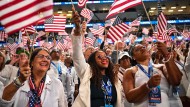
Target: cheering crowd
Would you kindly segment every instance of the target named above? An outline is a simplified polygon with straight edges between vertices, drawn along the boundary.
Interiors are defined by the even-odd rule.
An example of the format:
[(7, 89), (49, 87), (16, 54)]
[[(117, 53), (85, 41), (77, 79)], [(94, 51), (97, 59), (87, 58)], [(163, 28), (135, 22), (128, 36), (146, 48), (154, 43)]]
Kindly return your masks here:
[[(115, 42), (114, 47), (107, 46), (102, 43), (99, 49), (95, 49), (94, 47), (89, 47), (82, 51), (82, 44), (86, 23), (81, 21), (79, 14), (74, 10), (73, 21), (75, 25), (71, 34), (72, 42), (72, 53), (56, 48), (56, 46), (49, 50), (41, 47), (35, 49), (31, 52), (21, 47), (16, 49), (16, 53), (11, 55), (5, 50), (0, 50), (0, 107), (27, 107), (25, 106), (34, 107), (74, 107), (186, 107), (190, 102), (190, 87), (189, 85), (190, 81), (189, 76), (190, 78), (190, 61), (189, 42), (185, 40), (184, 44), (179, 44), (173, 43), (168, 47), (165, 42), (154, 42), (148, 43), (145, 39), (139, 43), (134, 43), (127, 45), (123, 42)], [(83, 22), (82, 26), (79, 25)]]

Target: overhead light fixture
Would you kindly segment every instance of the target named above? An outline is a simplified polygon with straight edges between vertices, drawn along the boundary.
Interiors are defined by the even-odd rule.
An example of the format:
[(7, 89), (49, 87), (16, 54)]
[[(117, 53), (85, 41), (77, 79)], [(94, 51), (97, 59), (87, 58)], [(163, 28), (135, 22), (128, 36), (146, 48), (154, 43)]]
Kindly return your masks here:
[(62, 12), (63, 14), (62, 9), (58, 9), (57, 13), (60, 14), (62, 14)]
[(155, 11), (151, 10), (148, 12), (152, 13)]
[(176, 9), (176, 7), (171, 7), (171, 9)]
[(72, 13), (72, 11), (68, 11), (68, 13)]
[(161, 7), (162, 10), (166, 9), (166, 7)]
[(152, 6), (151, 10), (155, 10), (157, 8), (153, 7)]
[(186, 6), (181, 6), (182, 9), (186, 8)]
[(67, 14), (67, 17), (71, 17), (73, 15), (71, 14)]
[(181, 9), (179, 10), (178, 11), (178, 12), (182, 12), (184, 10)]
[(173, 12), (173, 10), (168, 10), (168, 12)]

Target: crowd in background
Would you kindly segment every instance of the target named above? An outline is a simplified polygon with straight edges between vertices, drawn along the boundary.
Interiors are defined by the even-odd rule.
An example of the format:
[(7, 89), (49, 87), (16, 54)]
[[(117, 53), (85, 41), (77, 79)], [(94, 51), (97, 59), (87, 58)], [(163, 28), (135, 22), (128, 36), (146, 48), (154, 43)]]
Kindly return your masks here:
[[(102, 43), (98, 50), (93, 47), (88, 47), (82, 52), (82, 44), (83, 34), (81, 30), (86, 28), (80, 26), (81, 21), (79, 15), (75, 12), (73, 19), (76, 26), (71, 34), (73, 48), (72, 53), (57, 49), (55, 45), (50, 51), (44, 48), (35, 48), (32, 53), (25, 49), (20, 47), (16, 49), (16, 53), (12, 54), (6, 50), (0, 50), (0, 107), (27, 107), (25, 106), (34, 107), (72, 107), (142, 107), (187, 107), (190, 102), (190, 62), (189, 41), (184, 41), (179, 44), (174, 42), (170, 43), (164, 42), (147, 42), (145, 39), (138, 43), (132, 43), (128, 45), (121, 41), (115, 42), (115, 45), (106, 44)], [(150, 102), (149, 98), (155, 87), (159, 87), (160, 95), (160, 102)]]

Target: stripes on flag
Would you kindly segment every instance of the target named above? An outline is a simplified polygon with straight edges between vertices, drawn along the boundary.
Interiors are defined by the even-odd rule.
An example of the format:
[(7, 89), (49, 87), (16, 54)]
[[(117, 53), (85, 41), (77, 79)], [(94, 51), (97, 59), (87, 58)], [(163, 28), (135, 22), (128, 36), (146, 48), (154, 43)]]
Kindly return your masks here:
[(89, 0), (78, 0), (78, 5), (81, 9), (82, 8), (87, 4), (85, 3)]
[(61, 43), (60, 41), (58, 42), (56, 47), (61, 50), (65, 50), (66, 49), (66, 45), (64, 41), (64, 43)]
[(92, 19), (94, 15), (92, 11), (86, 8), (83, 8), (80, 14), (85, 18), (87, 18), (87, 23), (89, 23), (91, 19)]
[(157, 27), (158, 31), (158, 36), (162, 36), (162, 34), (165, 30), (166, 32), (167, 26), (167, 22), (166, 18), (163, 13), (161, 9), (160, 3), (159, 0), (157, 6), (158, 4), (158, 19), (157, 17), (158, 23)]
[(139, 26), (140, 24), (140, 22), (142, 18), (142, 16), (139, 17), (133, 21), (131, 22), (130, 26)]
[(94, 36), (94, 38), (86, 37), (85, 40), (85, 44), (88, 45), (93, 46), (94, 43), (96, 39)]
[(0, 31), (0, 41), (5, 41), (5, 38), (9, 37), (8, 36), (5, 32), (6, 31)]
[(182, 34), (181, 35), (185, 38), (189, 38), (190, 36), (190, 32), (187, 31), (189, 30), (183, 30)]
[(128, 30), (130, 27), (130, 26), (124, 23), (122, 23), (115, 26), (112, 26), (109, 30), (107, 34), (108, 37), (114, 42), (120, 40), (121, 40), (121, 39)]
[(159, 40), (172, 41), (172, 39), (168, 34), (168, 30), (165, 30), (160, 37), (159, 35), (158, 38)]
[(53, 43), (51, 44), (48, 42), (44, 42), (42, 45), (42, 47), (49, 49), (51, 49), (53, 47)]
[[(50, 17), (53, 13), (53, 8), (52, 10), (53, 4), (53, 0), (1, 0), (0, 3), (0, 17), (1, 23), (5, 28), (5, 32), (9, 34), (14, 33), (27, 26), (35, 24), (40, 20), (46, 18)], [(43, 14), (43, 17), (42, 17), (39, 15), (40, 13)]]
[(15, 53), (17, 48), (18, 48), (19, 45), (15, 43), (12, 44), (8, 43), (7, 42), (7, 47), (10, 49), (11, 53)]
[(93, 28), (89, 28), (93, 35), (102, 35), (104, 32), (104, 27), (103, 27), (99, 25), (98, 24), (98, 29)]
[(118, 0), (114, 1), (114, 2), (111, 7), (107, 16), (106, 15), (106, 19), (107, 19), (123, 11), (125, 11), (125, 10), (140, 4), (142, 4), (142, 0)]
[(169, 28), (168, 31), (168, 36), (169, 36), (173, 33), (178, 33), (178, 31), (174, 28)]
[(65, 32), (66, 17), (67, 16), (54, 16), (50, 17), (50, 18), (46, 20), (44, 26), (45, 24), (45, 31), (48, 32)]
[(22, 35), (23, 37), (25, 35), (26, 37), (27, 33), (30, 34), (32, 34), (36, 33), (36, 28), (35, 30), (34, 26), (30, 25), (32, 26), (28, 26), (26, 27), (21, 29)]

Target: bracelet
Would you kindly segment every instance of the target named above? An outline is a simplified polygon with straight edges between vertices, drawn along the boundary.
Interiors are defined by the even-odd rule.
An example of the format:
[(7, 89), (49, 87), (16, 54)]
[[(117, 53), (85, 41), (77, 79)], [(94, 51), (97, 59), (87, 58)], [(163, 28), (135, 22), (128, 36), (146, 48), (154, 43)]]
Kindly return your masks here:
[(21, 83), (18, 77), (16, 77), (13, 82), (16, 87), (19, 88), (25, 84), (23, 83)]

